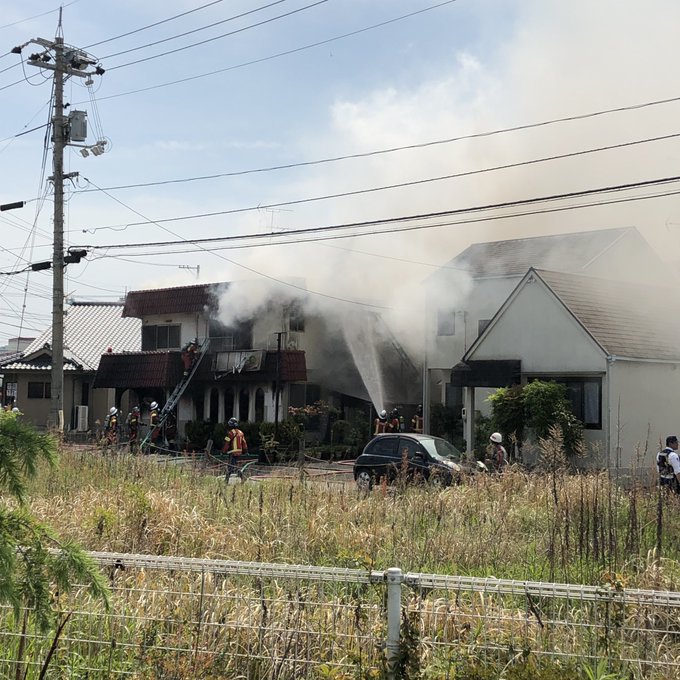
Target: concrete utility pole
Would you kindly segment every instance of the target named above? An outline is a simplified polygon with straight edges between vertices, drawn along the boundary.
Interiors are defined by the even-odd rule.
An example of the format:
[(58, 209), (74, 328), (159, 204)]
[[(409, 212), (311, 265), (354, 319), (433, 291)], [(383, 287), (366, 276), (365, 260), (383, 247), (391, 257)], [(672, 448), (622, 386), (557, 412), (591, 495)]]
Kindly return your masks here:
[[(71, 116), (64, 116), (65, 107), (63, 97), (65, 80), (69, 77), (89, 78), (93, 75), (103, 75), (104, 71), (91, 56), (76, 48), (65, 46), (63, 38), (61, 14), (60, 10), (57, 34), (53, 41), (37, 38), (12, 49), (12, 53), (21, 54), (23, 48), (30, 44), (38, 45), (43, 50), (29, 56), (27, 64), (54, 71), (54, 111), (52, 119), (53, 141), (53, 174), (50, 179), (54, 187), (53, 244), (52, 268), (53, 272), (51, 398), (48, 426), (61, 432), (64, 426), (63, 386), (64, 326), (64, 180), (77, 177), (78, 173), (64, 174), (64, 148), (72, 142), (71, 127)], [(85, 253), (79, 250), (80, 256), (70, 252), (65, 262), (77, 262)], [(99, 141), (96, 147), (99, 155), (103, 150), (105, 142)], [(80, 130), (77, 139), (82, 142), (87, 134)]]

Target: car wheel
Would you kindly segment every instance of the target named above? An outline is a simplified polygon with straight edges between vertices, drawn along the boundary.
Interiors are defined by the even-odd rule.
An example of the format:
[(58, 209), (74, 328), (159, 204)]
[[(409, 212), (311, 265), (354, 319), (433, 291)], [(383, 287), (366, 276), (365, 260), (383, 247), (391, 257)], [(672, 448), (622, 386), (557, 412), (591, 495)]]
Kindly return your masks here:
[(358, 488), (361, 490), (369, 491), (373, 487), (375, 480), (375, 475), (370, 469), (366, 468), (361, 468), (356, 472), (355, 478)]

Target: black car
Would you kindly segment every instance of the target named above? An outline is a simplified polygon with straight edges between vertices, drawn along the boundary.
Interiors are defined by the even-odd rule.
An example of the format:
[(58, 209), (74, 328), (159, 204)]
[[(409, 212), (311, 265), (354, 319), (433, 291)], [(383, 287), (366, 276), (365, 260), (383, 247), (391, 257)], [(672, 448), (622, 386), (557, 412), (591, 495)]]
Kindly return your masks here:
[(369, 489), (376, 483), (385, 478), (388, 483), (393, 481), (400, 475), (405, 474), (407, 479), (424, 480), (447, 485), (459, 482), (465, 474), (475, 471), (478, 467), (466, 464), (462, 453), (446, 440), (433, 436), (420, 434), (394, 433), (377, 435), (366, 446), (355, 462), (353, 470), (355, 480), (360, 488)]

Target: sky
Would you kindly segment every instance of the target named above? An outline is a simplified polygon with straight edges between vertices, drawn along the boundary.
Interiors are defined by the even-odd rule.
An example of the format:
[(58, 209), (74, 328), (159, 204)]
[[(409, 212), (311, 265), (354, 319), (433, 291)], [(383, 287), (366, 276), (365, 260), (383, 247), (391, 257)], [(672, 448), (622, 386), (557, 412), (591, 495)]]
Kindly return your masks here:
[[(306, 288), (314, 305), (331, 304), (348, 316), (355, 310), (382, 310), (407, 324), (426, 278), (473, 242), (635, 225), (663, 259), (673, 264), (680, 242), (678, 183), (438, 218), (394, 220), (680, 176), (680, 91), (675, 72), (680, 50), (675, 32), (680, 20), (677, 0), (577, 0), (567, 3), (550, 0), (308, 0), (147, 0), (77, 0), (63, 3), (62, 28), (65, 43), (90, 53), (105, 71), (89, 88), (77, 77), (66, 82), (65, 99), (71, 110), (87, 110), (90, 144), (106, 139), (106, 154), (84, 158), (75, 147), (65, 150), (65, 171), (79, 175), (66, 185), (65, 245), (88, 249), (87, 259), (67, 267), (66, 299), (116, 301), (129, 290), (218, 281), (258, 281), (251, 290)], [(51, 146), (44, 136), (50, 110), (51, 73), (24, 63), (37, 46), (28, 44), (20, 57), (9, 50), (34, 38), (53, 39), (58, 29), (58, 5), (45, 0), (20, 3), (0, 1), (0, 204), (25, 200), (24, 209), (0, 212), (0, 345), (16, 335), (33, 337), (51, 323), (51, 272), (3, 275), (52, 258)], [(257, 309), (258, 295), (241, 294), (224, 305), (243, 314)], [(312, 243), (291, 231), (373, 221), (379, 224), (317, 232)], [(439, 294), (461, 301), (467, 290), (464, 282)], [(187, 239), (255, 237), (196, 245)]]

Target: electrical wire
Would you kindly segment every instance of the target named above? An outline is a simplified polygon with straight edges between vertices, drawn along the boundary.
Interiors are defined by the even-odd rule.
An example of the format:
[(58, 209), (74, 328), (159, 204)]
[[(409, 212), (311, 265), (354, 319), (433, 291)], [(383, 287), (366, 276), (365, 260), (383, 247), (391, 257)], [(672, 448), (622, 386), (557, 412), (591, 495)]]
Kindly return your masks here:
[[(102, 60), (104, 60), (123, 55), (160, 44), (217, 26), (255, 13), (282, 3), (288, 0), (274, 0), (273, 2), (256, 8), (227, 18), (195, 29), (159, 40), (102, 57)], [(217, 39), (225, 36), (219, 36), (211, 40)]]
[[(257, 59), (206, 73), (160, 84), (103, 97), (99, 100), (110, 99), (140, 93), (219, 74), (240, 68), (272, 60), (281, 57), (297, 53), (369, 31), (406, 19), (443, 6), (451, 4), (458, 0), (446, 0), (437, 4), (359, 29), (327, 39)], [(118, 66), (114, 68), (121, 68), (124, 66)]]
[[(287, 231), (282, 234), (260, 233), (192, 239), (179, 238), (182, 240), (173, 242), (165, 241), (155, 242), (97, 245), (91, 244), (77, 246), (85, 250), (159, 248), (188, 243), (199, 246), (199, 245), (248, 240), (256, 241), (281, 236), (297, 236), (371, 227), (397, 224), (405, 222), (456, 216), (568, 199), (578, 198), (651, 187), (680, 182), (680, 175), (668, 177), (570, 192), (528, 198), (436, 212), (415, 214), (381, 219), (292, 230)], [(430, 225), (420, 225), (413, 228), (431, 228)], [(673, 191), (664, 195), (674, 195)], [(353, 232), (352, 236), (361, 235)], [(633, 197), (625, 200), (635, 200)]]
[(60, 7), (50, 10), (44, 12), (33, 16), (0, 26), (0, 30), (7, 28), (12, 27), (19, 24), (57, 12), (80, 1), (81, 0), (70, 0), (72, 1), (67, 3), (59, 5)]
[(310, 9), (325, 3), (329, 0), (315, 0), (317, 1), (302, 7), (241, 28), (233, 31), (185, 46), (154, 55), (118, 65), (110, 66), (107, 70), (111, 71), (133, 65), (137, 65), (148, 61), (163, 57), (206, 44), (223, 38), (228, 37), (256, 28)]
[[(240, 208), (217, 212), (171, 218), (161, 219), (154, 222), (179, 221), (187, 219), (197, 219), (219, 215), (240, 213), (315, 202), (415, 186), (502, 170), (512, 169), (557, 160), (561, 160), (611, 150), (625, 148), (652, 142), (665, 141), (680, 137), (680, 133), (673, 133), (667, 135), (626, 142), (583, 150), (522, 161), (452, 174), (369, 188), (283, 202)], [(238, 174), (247, 174), (250, 170), (243, 173), (231, 173), (199, 178), (190, 178), (167, 182), (138, 184), (121, 187), (106, 188), (107, 192), (123, 188), (135, 188), (162, 185), (168, 183), (186, 182)], [(130, 223), (126, 225), (95, 227), (82, 231), (92, 233), (103, 229), (122, 230), (131, 226), (139, 226), (144, 223)], [(93, 191), (85, 189), (73, 193)], [(328, 161), (317, 161), (320, 163)]]
[[(646, 143), (662, 141), (680, 137), (680, 132), (667, 135), (572, 152), (485, 168), (429, 178), (425, 178), (393, 184), (313, 197), (247, 207), (153, 220), (154, 224), (173, 222), (244, 213), (273, 208), (311, 203), (322, 201), (361, 195), (416, 186), (503, 170), (511, 169), (546, 162), (581, 156), (616, 149), (625, 148)], [(125, 225), (109, 225), (90, 228), (82, 231), (92, 233), (105, 229), (118, 230), (135, 226), (144, 226), (145, 222), (132, 222)], [(83, 178), (89, 182), (88, 178)]]
[(206, 8), (223, 2), (225, 0), (213, 0), (213, 1), (195, 8), (156, 22), (128, 32), (85, 46), (85, 50), (123, 38), (166, 23), (193, 13)]
[[(390, 309), (387, 307), (348, 299), (318, 291), (308, 289), (290, 282), (282, 280), (257, 270), (242, 263), (227, 258), (211, 249), (199, 247), (203, 251), (212, 255), (237, 267), (283, 286), (303, 292), (306, 294), (351, 304), (366, 308), (383, 309)], [(113, 200), (137, 215), (144, 217), (142, 214), (124, 203), (111, 194), (103, 192)], [(166, 232), (186, 242), (192, 242), (185, 239), (175, 232), (162, 225), (158, 224), (159, 227)]]

